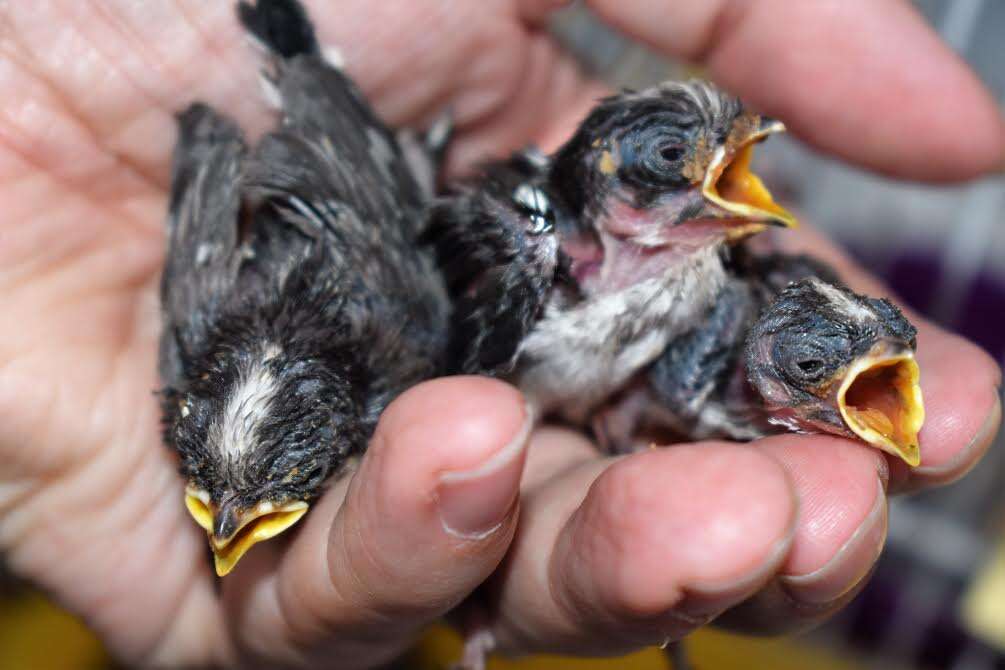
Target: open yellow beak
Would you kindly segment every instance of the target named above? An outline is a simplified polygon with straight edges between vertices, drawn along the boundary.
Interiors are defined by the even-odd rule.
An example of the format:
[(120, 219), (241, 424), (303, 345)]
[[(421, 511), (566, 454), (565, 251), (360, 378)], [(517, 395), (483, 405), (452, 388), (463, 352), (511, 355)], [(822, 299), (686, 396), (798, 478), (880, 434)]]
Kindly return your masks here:
[(269, 502), (259, 503), (255, 508), (242, 512), (239, 516), (237, 528), (229, 537), (221, 538), (214, 534), (214, 529), (216, 514), (207, 494), (190, 488), (186, 491), (185, 504), (189, 512), (198, 524), (207, 531), (214, 556), (216, 572), (220, 577), (228, 574), (236, 565), (239, 560), (254, 544), (275, 537), (295, 524), (307, 511), (308, 503), (300, 500), (278, 507)]
[(918, 435), (925, 418), (922, 394), (919, 383), (920, 370), (912, 352), (908, 351), (894, 354), (870, 353), (853, 364), (839, 387), (837, 398), (840, 413), (848, 428), (864, 441), (884, 451), (898, 456), (912, 467), (920, 465)]
[(794, 216), (775, 202), (759, 177), (749, 169), (755, 144), (768, 135), (785, 131), (784, 125), (776, 120), (759, 128), (746, 138), (732, 156), (728, 156), (725, 147), (718, 147), (706, 171), (702, 185), (703, 196), (726, 212), (747, 223), (738, 227), (737, 236), (743, 237), (763, 229), (764, 224), (778, 225), (793, 228), (799, 225)]

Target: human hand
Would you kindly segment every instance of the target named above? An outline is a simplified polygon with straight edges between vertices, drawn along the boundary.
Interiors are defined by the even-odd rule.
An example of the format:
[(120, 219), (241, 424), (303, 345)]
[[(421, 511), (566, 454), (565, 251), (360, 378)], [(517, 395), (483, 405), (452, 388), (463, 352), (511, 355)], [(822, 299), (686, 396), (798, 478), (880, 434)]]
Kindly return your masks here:
[[(245, 44), (229, 2), (74, 3), (67, 0), (42, 6), (10, 3), (0, 8), (0, 89), (4, 94), (0, 149), (0, 294), (4, 295), (0, 332), (0, 544), (13, 570), (39, 583), (96, 627), (115, 652), (134, 664), (339, 661), (340, 667), (371, 667), (400, 651), (426, 623), (452, 608), (492, 571), (509, 546), (509, 557), (492, 582), (497, 635), (507, 651), (610, 652), (685, 632), (720, 613), (748, 628), (788, 629), (819, 619), (847, 600), (877, 554), (885, 525), (884, 485), (900, 490), (949, 481), (969, 469), (997, 427), (996, 367), (974, 347), (924, 324), (918, 345), (929, 418), (921, 437), (925, 467), (909, 473), (876, 452), (836, 438), (784, 436), (747, 446), (681, 447), (610, 461), (577, 436), (547, 428), (537, 432), (527, 453), (518, 536), (512, 545), (525, 413), (519, 395), (496, 381), (445, 379), (419, 387), (391, 406), (355, 476), (335, 484), (290, 537), (257, 547), (216, 591), (201, 531), (186, 517), (172, 455), (159, 444), (154, 367), (158, 323), (155, 287), (160, 267), (174, 112), (199, 98), (235, 116), (247, 129), (264, 129), (269, 113), (257, 94), (257, 57)], [(963, 67), (935, 43), (904, 3), (821, 3), (797, 9), (789, 3), (705, 3), (707, 16), (676, 3), (672, 27), (645, 15), (649, 3), (596, 3), (610, 20), (674, 53), (703, 58), (720, 81), (818, 146), (870, 166), (914, 178), (971, 177), (1002, 161), (1002, 126), (993, 104)], [(452, 166), (534, 140), (554, 145), (604, 88), (585, 80), (539, 27), (552, 3), (367, 3), (350, 0), (334, 11), (309, 2), (323, 42), (340, 45), (351, 73), (391, 123), (422, 122), (450, 105), (459, 126)], [(497, 465), (448, 504), (440, 474)], [(794, 25), (811, 46), (788, 60), (779, 31)], [(876, 56), (876, 34), (902, 51)]]

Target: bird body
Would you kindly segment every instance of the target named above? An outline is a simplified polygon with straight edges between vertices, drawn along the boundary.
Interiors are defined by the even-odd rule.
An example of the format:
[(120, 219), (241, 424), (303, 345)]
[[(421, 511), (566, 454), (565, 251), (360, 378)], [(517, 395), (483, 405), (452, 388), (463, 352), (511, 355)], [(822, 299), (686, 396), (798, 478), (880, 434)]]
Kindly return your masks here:
[[(604, 448), (620, 452), (640, 444), (721, 437), (748, 440), (787, 430), (834, 433), (859, 438), (915, 463), (917, 455), (917, 433), (923, 413), (913, 354), (913, 329), (892, 304), (848, 292), (828, 266), (807, 256), (752, 254), (745, 245), (728, 242), (730, 227), (704, 217), (665, 228), (651, 210), (626, 210), (626, 203), (597, 208), (592, 229), (586, 229), (553, 183), (554, 167), (542, 159), (530, 164), (519, 154), (509, 161), (488, 166), (481, 178), (467, 183), (461, 200), (446, 197), (432, 214), (432, 236), (454, 300), (454, 327), (454, 360), (464, 372), (495, 374), (516, 382), (541, 413), (557, 414), (574, 423), (591, 427)], [(875, 426), (865, 426), (850, 407), (846, 391), (864, 386), (854, 381), (863, 371), (888, 367), (896, 370), (869, 384), (864, 414)], [(514, 196), (528, 187), (535, 189), (538, 208), (545, 208), (554, 224), (537, 230)], [(494, 278), (517, 277), (538, 287), (533, 293), (510, 292)], [(811, 366), (828, 364), (829, 377), (814, 380), (790, 367), (799, 362)], [(818, 355), (792, 362), (805, 354), (806, 343), (815, 343)], [(519, 327), (503, 325), (512, 314), (519, 314)], [(537, 253), (518, 253), (529, 239)], [(873, 351), (882, 341), (889, 351)]]
[[(641, 92), (627, 92), (601, 101), (566, 144), (551, 157), (528, 161), (521, 155), (486, 167), (481, 177), (455, 185), (431, 214), (430, 235), (455, 305), (452, 319), (454, 332), (467, 334), (454, 340), (454, 371), (495, 374), (514, 381), (543, 413), (553, 412), (580, 423), (655, 359), (677, 337), (691, 330), (719, 295), (726, 275), (721, 256), (724, 247), (772, 225), (794, 225), (792, 217), (774, 203), (749, 167), (751, 146), (782, 126), (747, 111), (737, 99), (704, 82), (664, 83)], [(555, 224), (533, 234), (537, 248), (547, 250), (548, 263), (506, 251), (510, 245), (476, 241), (525, 240), (533, 219), (515, 196), (522, 188), (539, 192)], [(518, 276), (537, 285), (537, 291), (512, 296), (503, 290), (484, 291), (484, 285), (501, 276)], [(513, 328), (504, 313), (521, 313), (519, 327)], [(487, 246), (498, 251), (466, 254), (465, 250)], [(495, 351), (492, 361), (476, 352)], [(453, 257), (465, 256), (463, 267)]]
[[(636, 413), (633, 419), (619, 421), (631, 430), (640, 422), (668, 431), (677, 439), (696, 440), (727, 437), (732, 439), (751, 440), (778, 431), (760, 397), (747, 381), (744, 350), (750, 332), (764, 311), (789, 284), (811, 277), (817, 277), (836, 284), (839, 280), (829, 267), (807, 256), (779, 254), (760, 256), (750, 253), (740, 244), (725, 263), (726, 275), (716, 299), (694, 328), (665, 349), (635, 385), (633, 391), (638, 397), (624, 404)], [(609, 441), (624, 448), (640, 438), (623, 431), (618, 437), (608, 436)], [(640, 412), (648, 413), (648, 419), (640, 419)]]
[(741, 253), (742, 260), (730, 268), (730, 275), (715, 305), (691, 332), (675, 341), (651, 367), (633, 401), (624, 405), (634, 415), (613, 422), (631, 430), (643, 425), (671, 431), (679, 439), (691, 440), (721, 437), (746, 440), (784, 431), (831, 433), (860, 439), (918, 465), (917, 433), (925, 416), (914, 355), (916, 330), (890, 302), (856, 294), (841, 285), (831, 268), (808, 257), (777, 254), (761, 257)]
[(517, 354), (519, 360), (514, 378), (542, 411), (558, 411), (570, 420), (581, 421), (606, 398), (616, 392), (639, 370), (657, 358), (674, 338), (689, 329), (719, 294), (725, 275), (718, 249), (712, 244), (663, 269), (663, 274), (569, 306), (560, 299), (550, 302), (534, 328), (521, 342)]
[(226, 574), (249, 547), (295, 523), (349, 456), (363, 450), (385, 405), (405, 388), (435, 374), (442, 368), (448, 306), (443, 286), (428, 256), (415, 248), (427, 201), (394, 134), (377, 119), (351, 81), (322, 58), (306, 16), (296, 2), (264, 0), (239, 7), (243, 22), (273, 53), (271, 78), (281, 102), (281, 123), (253, 148), (247, 146), (238, 127), (218, 113), (198, 103), (179, 115), (179, 138), (175, 154), (166, 264), (162, 282), (163, 330), (160, 365), (165, 439), (180, 455), (182, 473), (188, 478), (186, 506), (209, 535), (219, 573)]

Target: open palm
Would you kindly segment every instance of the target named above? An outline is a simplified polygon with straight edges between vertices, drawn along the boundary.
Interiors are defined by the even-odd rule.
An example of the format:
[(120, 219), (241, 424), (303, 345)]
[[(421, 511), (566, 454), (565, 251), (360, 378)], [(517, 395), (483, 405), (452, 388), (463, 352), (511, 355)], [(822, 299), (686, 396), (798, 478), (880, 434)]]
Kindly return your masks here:
[[(689, 448), (625, 459), (613, 467), (577, 437), (547, 429), (531, 440), (519, 528), (515, 498), (523, 461), (523, 406), (516, 391), (495, 382), (467, 379), (436, 381), (391, 406), (356, 477), (333, 488), (284, 547), (257, 548), (218, 594), (206, 557), (205, 536), (185, 514), (174, 457), (160, 445), (154, 364), (159, 322), (156, 289), (163, 253), (163, 225), (176, 111), (197, 98), (225, 111), (254, 133), (270, 123), (256, 84), (257, 61), (237, 26), (230, 3), (193, 0), (70, 2), (0, 4), (0, 464), (0, 545), (14, 571), (38, 582), (93, 625), (117, 653), (134, 662), (231, 662), (240, 654), (301, 663), (310, 654), (346, 653), (363, 668), (397, 653), (425, 623), (452, 608), (495, 569), (517, 535), (495, 585), (501, 607), (497, 635), (511, 650), (607, 651), (685, 631), (776, 583), (778, 572), (792, 576), (787, 588), (800, 591), (798, 578), (828, 564), (868, 522), (867, 544), (806, 620), (830, 611), (860, 580), (882, 542), (882, 516), (887, 463), (875, 453), (833, 438), (776, 438), (759, 451), (747, 447)], [(321, 41), (340, 44), (349, 69), (389, 122), (423, 124), (450, 105), (460, 129), (450, 162), (454, 168), (533, 140), (553, 144), (599, 93), (539, 27), (555, 2), (468, 3), (348, 0), (331, 9), (312, 2)], [(946, 481), (970, 468), (996, 429), (995, 367), (975, 349), (930, 327), (923, 328), (920, 357), (929, 349), (930, 421), (922, 445), (930, 471), (893, 473), (903, 487)], [(1002, 131), (980, 88), (953, 62), (938, 72), (970, 105), (970, 126), (953, 117), (951, 127), (987, 127), (999, 143), (974, 142), (942, 151), (938, 167), (916, 159), (934, 147), (892, 139), (879, 149), (847, 141), (857, 130), (837, 122), (817, 133), (813, 109), (797, 102), (797, 92), (752, 93), (768, 112), (778, 112), (811, 141), (877, 168), (930, 179), (976, 175), (1001, 157)], [(742, 69), (726, 61), (730, 49), (744, 51), (742, 26), (758, 22), (756, 11), (722, 33), (717, 48), (654, 34), (641, 6), (618, 10), (597, 2), (609, 19), (667, 49), (706, 58), (719, 77), (743, 94)], [(498, 513), (440, 525), (442, 472), (472, 471), (494, 459), (498, 493), (481, 495)], [(698, 532), (716, 520), (756, 529), (739, 549)], [(888, 24), (905, 23), (914, 43), (931, 38), (895, 3), (881, 9)], [(632, 580), (673, 556), (659, 593)], [(693, 556), (650, 541), (665, 532), (692, 539)], [(617, 505), (641, 505), (660, 512), (623, 525)], [(948, 130), (948, 116), (937, 109), (911, 122)], [(835, 463), (799, 466), (826, 443)], [(779, 629), (802, 616), (774, 604)], [(585, 544), (596, 559), (569, 559)], [(434, 444), (402, 467), (400, 456)], [(708, 562), (701, 555), (725, 550), (730, 556)], [(411, 568), (388, 556), (411, 555)], [(699, 26), (713, 17), (682, 17)], [(601, 624), (611, 637), (589, 634)]]

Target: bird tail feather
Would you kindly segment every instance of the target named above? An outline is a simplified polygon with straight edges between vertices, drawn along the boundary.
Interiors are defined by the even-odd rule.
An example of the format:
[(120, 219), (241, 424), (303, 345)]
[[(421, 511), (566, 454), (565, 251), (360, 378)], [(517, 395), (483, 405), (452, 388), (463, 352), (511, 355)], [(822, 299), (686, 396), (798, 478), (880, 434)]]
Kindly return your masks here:
[(257, 2), (239, 2), (237, 6), (238, 17), (243, 26), (272, 52), (286, 60), (299, 55), (309, 54), (318, 55), (320, 51), (313, 25), (305, 9), (298, 0), (257, 0)]

